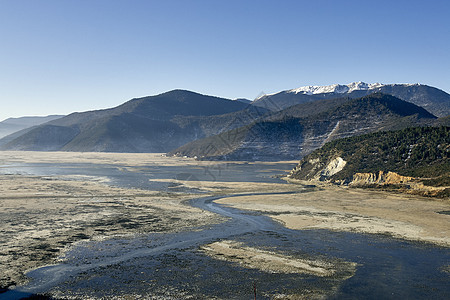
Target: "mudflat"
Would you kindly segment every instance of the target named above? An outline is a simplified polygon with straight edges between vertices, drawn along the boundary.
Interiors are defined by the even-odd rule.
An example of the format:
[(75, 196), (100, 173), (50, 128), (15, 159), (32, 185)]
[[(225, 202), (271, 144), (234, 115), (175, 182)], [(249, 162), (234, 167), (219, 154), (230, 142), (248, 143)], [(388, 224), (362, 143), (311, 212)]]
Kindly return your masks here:
[[(100, 165), (105, 164), (123, 166), (131, 166), (135, 167), (144, 166), (195, 166), (199, 167), (204, 166), (221, 165), (229, 163), (250, 164), (264, 164), (287, 163), (287, 161), (271, 162), (256, 162), (234, 161), (198, 161), (191, 158), (168, 156), (162, 153), (116, 153), (94, 152), (62, 152), (58, 151), (52, 152), (22, 151), (0, 151), (0, 164), (27, 163), (90, 163)], [(298, 163), (298, 161), (288, 161), (293, 163)]]
[(291, 229), (324, 229), (376, 234), (387, 234), (395, 237), (432, 243), (444, 246), (450, 246), (450, 203), (448, 199), (441, 200), (401, 194), (396, 194), (352, 188), (347, 188), (332, 186), (323, 186), (316, 188), (307, 188), (302, 192), (294, 194), (276, 195), (253, 195), (221, 199), (216, 202), (247, 210), (257, 211), (269, 216)]
[[(113, 238), (119, 236), (153, 232), (189, 231), (201, 226), (223, 221), (223, 217), (189, 206), (186, 201), (200, 195), (187, 192), (163, 192), (114, 187), (110, 185), (106, 177), (81, 176), (36, 176), (16, 174), (5, 174), (0, 176), (0, 288), (23, 283), (27, 278), (23, 275), (27, 270), (56, 262), (62, 253), (78, 241)], [(292, 229), (325, 229), (391, 235), (395, 237), (432, 243), (450, 247), (450, 199), (436, 199), (351, 188), (281, 183), (206, 181), (194, 181), (171, 179), (148, 179), (154, 181), (171, 182), (176, 185), (199, 190), (205, 195), (221, 195), (242, 194), (242, 196), (218, 199), (218, 203), (264, 214)], [(221, 164), (226, 162), (200, 162), (186, 158), (166, 157), (160, 154), (75, 153), (67, 152), (0, 152), (0, 166), (7, 166), (25, 163), (80, 163), (98, 165), (110, 165), (131, 170), (144, 166), (191, 166), (196, 167)], [(275, 253), (260, 252), (261, 261), (251, 259), (247, 267), (263, 269), (326, 274), (333, 272), (333, 266), (311, 261), (296, 261)], [(225, 241), (206, 245), (202, 248), (207, 254), (231, 261), (237, 257), (248, 259), (255, 250), (232, 241)], [(252, 164), (272, 165), (277, 163), (257, 162)]]
[[(176, 179), (176, 182), (192, 188), (199, 187), (218, 194), (227, 193), (258, 193), (254, 195), (245, 195), (229, 198), (225, 197), (215, 202), (240, 209), (260, 212), (280, 222), (289, 229), (327, 229), (337, 231), (344, 231), (377, 234), (386, 234), (399, 238), (425, 242), (450, 247), (450, 199), (429, 198), (405, 194), (395, 194), (382, 191), (375, 191), (358, 188), (348, 188), (324, 184), (317, 186), (301, 184), (279, 184), (244, 182), (184, 182)], [(275, 192), (294, 192), (290, 194), (262, 194)]]
[(0, 287), (6, 287), (26, 282), (24, 274), (27, 270), (55, 262), (61, 254), (77, 241), (103, 239), (149, 232), (173, 232), (217, 222), (219, 218), (212, 213), (188, 206), (184, 201), (192, 198), (195, 195), (175, 193), (163, 193), (133, 189), (124, 189), (107, 186), (103, 179), (86, 177), (59, 178), (44, 176), (10, 175), (0, 175)]

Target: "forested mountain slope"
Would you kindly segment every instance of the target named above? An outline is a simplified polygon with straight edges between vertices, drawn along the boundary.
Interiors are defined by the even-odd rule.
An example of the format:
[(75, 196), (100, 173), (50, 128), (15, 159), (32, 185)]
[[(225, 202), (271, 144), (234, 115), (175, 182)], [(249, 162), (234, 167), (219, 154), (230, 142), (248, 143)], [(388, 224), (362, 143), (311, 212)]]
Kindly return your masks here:
[[(324, 180), (344, 184), (358, 184), (362, 185), (383, 184), (401, 184), (420, 181), (426, 185), (445, 187), (450, 187), (450, 127), (446, 126), (439, 127), (417, 127), (394, 131), (379, 132), (336, 140), (328, 143), (302, 159), (298, 165), (291, 173), (289, 177), (302, 180)], [(450, 190), (441, 191), (441, 195), (447, 195)], [(392, 175), (388, 176), (389, 172), (398, 174), (399, 176)]]

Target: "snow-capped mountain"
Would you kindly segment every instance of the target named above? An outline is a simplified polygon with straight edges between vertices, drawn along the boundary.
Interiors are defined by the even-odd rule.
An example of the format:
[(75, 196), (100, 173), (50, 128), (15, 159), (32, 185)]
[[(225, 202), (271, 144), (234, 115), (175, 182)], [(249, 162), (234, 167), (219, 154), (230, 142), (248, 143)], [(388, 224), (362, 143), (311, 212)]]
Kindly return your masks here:
[(336, 84), (325, 86), (305, 86), (287, 91), (296, 94), (301, 93), (309, 95), (327, 93), (338, 93), (340, 94), (352, 92), (356, 90), (370, 90), (378, 88), (384, 85), (380, 83), (369, 84), (362, 82), (354, 82), (347, 85)]
[(276, 111), (282, 110), (294, 105), (298, 104), (311, 102), (322, 99), (329, 99), (342, 97), (359, 98), (377, 92), (394, 96), (408, 102), (413, 103), (426, 109), (435, 115), (440, 117), (450, 115), (450, 95), (443, 91), (436, 88), (421, 84), (389, 84), (373, 83), (369, 84), (362, 82), (354, 82), (346, 85), (336, 84), (325, 86), (305, 86), (276, 93), (264, 95), (254, 100), (252, 105), (263, 107)]

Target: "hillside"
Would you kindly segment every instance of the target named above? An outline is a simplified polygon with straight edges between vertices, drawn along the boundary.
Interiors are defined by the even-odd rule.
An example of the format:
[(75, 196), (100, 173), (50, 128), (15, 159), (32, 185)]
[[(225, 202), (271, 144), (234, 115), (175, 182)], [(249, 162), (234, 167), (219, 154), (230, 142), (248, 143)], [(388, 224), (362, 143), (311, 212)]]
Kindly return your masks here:
[(442, 90), (422, 84), (368, 84), (361, 82), (357, 82), (346, 85), (316, 86), (308, 86), (263, 96), (255, 100), (252, 105), (268, 108), (274, 111), (279, 111), (298, 104), (314, 102), (325, 99), (330, 99), (343, 97), (358, 98), (377, 92), (394, 96), (404, 101), (412, 103), (425, 109), (438, 117), (442, 117), (450, 115), (450, 95)]
[[(413, 126), (446, 125), (449, 121), (448, 117), (443, 117), (436, 121), (434, 116), (421, 107), (386, 94), (376, 93), (354, 99), (357, 93), (365, 93), (381, 88), (412, 97), (424, 105), (434, 103), (431, 107), (436, 107), (438, 102), (448, 109), (450, 105), (437, 89), (421, 85), (365, 85), (360, 82), (348, 86), (308, 87), (284, 92), (272, 96), (287, 94), (294, 99), (307, 99), (307, 102), (294, 105), (281, 110), (272, 111), (259, 105), (265, 101), (274, 102), (263, 97), (248, 105), (245, 99), (232, 100), (200, 94), (183, 90), (176, 90), (157, 95), (133, 99), (119, 106), (108, 109), (76, 113), (36, 126), (27, 128), (0, 139), (0, 150), (127, 152), (169, 152), (176, 155), (185, 155), (202, 159), (232, 159), (247, 160), (298, 159), (318, 148), (328, 141), (340, 138), (383, 130), (396, 130)], [(429, 103), (423, 103), (425, 90), (429, 94), (441, 96)]]
[[(193, 140), (221, 132), (225, 128), (233, 128), (229, 121), (233, 119), (233, 113), (247, 109), (243, 115), (264, 114), (265, 110), (261, 108), (250, 107), (244, 102), (209, 96), (182, 90), (176, 90), (158, 95), (133, 99), (115, 108), (71, 114), (63, 118), (36, 127), (0, 141), (0, 149), (5, 150), (67, 151), (136, 152), (167, 152)], [(236, 127), (244, 125), (246, 118), (239, 118), (244, 123), (236, 123)], [(215, 126), (210, 126), (213, 122), (211, 118), (216, 118)]]
[(0, 138), (2, 138), (13, 133), (30, 127), (39, 125), (63, 117), (62, 115), (49, 115), (51, 116), (37, 117), (29, 117), (9, 118), (1, 122), (0, 123)]
[(354, 185), (390, 185), (407, 184), (411, 189), (411, 182), (420, 182), (428, 186), (448, 187), (438, 192), (440, 196), (450, 196), (450, 174), (450, 127), (446, 126), (439, 127), (422, 127), (408, 128), (396, 131), (379, 132), (332, 141), (303, 158), (289, 176), (290, 178), (304, 180), (324, 180), (338, 183)]
[(195, 157), (203, 159), (249, 160), (294, 159), (301, 157), (322, 146), (325, 142), (344, 137), (356, 135), (382, 130), (386, 130), (396, 127), (405, 127), (429, 124), (435, 122), (436, 118), (422, 108), (389, 95), (375, 94), (356, 99), (346, 98), (319, 101), (320, 105), (314, 106), (303, 104), (272, 114), (251, 124), (213, 136), (192, 142), (169, 153), (171, 155), (177, 155)]

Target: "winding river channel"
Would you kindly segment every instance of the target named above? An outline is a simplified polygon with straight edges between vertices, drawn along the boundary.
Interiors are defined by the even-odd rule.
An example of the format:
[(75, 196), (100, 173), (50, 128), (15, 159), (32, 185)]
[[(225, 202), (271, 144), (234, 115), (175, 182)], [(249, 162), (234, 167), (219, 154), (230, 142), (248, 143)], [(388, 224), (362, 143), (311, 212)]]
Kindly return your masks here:
[[(305, 291), (333, 299), (450, 299), (450, 279), (448, 271), (442, 269), (450, 264), (450, 253), (448, 248), (396, 239), (386, 236), (316, 230), (289, 230), (261, 214), (242, 211), (215, 203), (217, 199), (242, 195), (206, 197), (199, 194), (198, 198), (190, 201), (190, 205), (224, 216), (228, 221), (188, 232), (144, 234), (126, 238), (117, 238), (100, 241), (88, 241), (79, 243), (66, 254), (62, 263), (32, 270), (27, 274), (31, 279), (30, 283), (0, 295), (0, 298), (15, 299), (30, 293), (47, 293), (63, 298), (111, 298), (116, 297), (178, 299), (253, 299), (255, 291), (258, 299), (266, 299), (288, 295), (305, 295)], [(341, 262), (356, 262), (356, 271), (350, 275), (343, 271), (329, 277), (320, 277), (308, 274), (289, 274), (265, 272), (260, 270), (247, 268), (238, 264), (212, 258), (199, 250), (200, 246), (222, 240), (234, 240), (247, 246), (283, 253), (290, 256), (329, 261), (339, 266)], [(174, 178), (182, 174), (191, 174), (193, 179), (207, 180), (204, 171), (192, 168), (141, 168), (139, 172), (118, 171), (114, 166), (36, 164), (15, 166), (3, 171), (40, 175), (73, 175), (106, 176), (111, 179), (112, 184), (124, 187), (137, 187), (163, 191), (168, 185), (149, 183), (148, 178)], [(214, 180), (278, 182), (273, 176), (288, 166), (272, 166), (273, 174), (267, 173), (263, 176), (257, 171), (268, 166), (232, 164), (215, 176)]]

